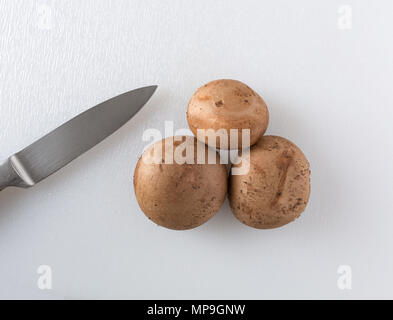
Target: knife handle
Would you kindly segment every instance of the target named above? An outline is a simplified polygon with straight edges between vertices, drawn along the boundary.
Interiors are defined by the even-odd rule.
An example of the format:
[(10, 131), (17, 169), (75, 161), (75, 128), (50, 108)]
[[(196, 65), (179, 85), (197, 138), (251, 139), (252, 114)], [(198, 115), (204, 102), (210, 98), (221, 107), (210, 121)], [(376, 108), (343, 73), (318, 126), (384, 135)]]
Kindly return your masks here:
[(20, 182), (20, 178), (13, 168), (9, 159), (8, 159), (4, 162), (0, 163), (0, 191), (10, 186), (17, 186)]

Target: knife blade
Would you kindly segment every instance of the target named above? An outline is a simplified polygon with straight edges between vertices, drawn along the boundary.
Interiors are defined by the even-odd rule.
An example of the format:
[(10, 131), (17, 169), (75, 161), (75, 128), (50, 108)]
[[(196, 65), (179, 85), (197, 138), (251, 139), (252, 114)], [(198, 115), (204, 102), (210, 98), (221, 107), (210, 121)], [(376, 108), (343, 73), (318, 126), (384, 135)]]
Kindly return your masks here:
[(99, 143), (118, 129), (131, 119), (146, 103), (154, 93), (158, 86), (149, 86), (130, 91), (110, 99), (91, 108), (65, 123), (21, 151), (13, 155), (0, 165), (0, 190), (10, 186), (21, 187), (25, 188), (33, 186), (50, 175), (54, 173)]

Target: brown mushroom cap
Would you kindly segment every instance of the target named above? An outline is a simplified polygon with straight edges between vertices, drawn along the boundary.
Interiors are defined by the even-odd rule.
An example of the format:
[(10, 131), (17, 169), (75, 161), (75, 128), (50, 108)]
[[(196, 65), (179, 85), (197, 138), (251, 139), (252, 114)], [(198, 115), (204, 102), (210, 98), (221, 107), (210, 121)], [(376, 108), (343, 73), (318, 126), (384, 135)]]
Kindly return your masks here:
[(236, 217), (246, 225), (260, 229), (268, 229), (282, 226), (298, 218), (305, 208), (309, 199), (310, 189), (310, 170), (308, 161), (300, 149), (294, 144), (288, 140), (277, 136), (263, 136), (250, 150), (250, 169), (247, 175), (231, 175), (229, 197), (231, 207)]
[[(219, 155), (193, 137), (176, 137), (172, 149), (167, 147), (165, 142), (171, 142), (174, 137), (167, 138), (149, 147), (138, 161), (134, 175), (134, 188), (137, 200), (142, 210), (148, 218), (157, 224), (170, 229), (181, 230), (194, 228), (203, 224), (217, 213), (225, 200), (227, 189), (227, 173), (226, 166), (220, 163)], [(193, 145), (195, 151), (190, 153), (189, 159), (193, 159), (194, 164), (187, 163), (178, 164), (175, 158), (172, 164), (165, 162), (165, 155), (170, 154), (176, 158), (176, 147), (188, 147)], [(216, 164), (197, 164), (197, 153), (198, 147), (205, 151), (205, 159), (207, 162), (208, 152), (214, 152), (216, 159)], [(155, 148), (163, 150), (162, 155), (156, 156), (154, 152)], [(164, 160), (162, 164), (154, 163), (158, 158)], [(185, 151), (177, 154), (185, 157)]]
[[(245, 148), (256, 143), (265, 132), (267, 128), (269, 120), (269, 113), (266, 105), (263, 99), (253, 90), (242, 82), (228, 79), (223, 79), (210, 82), (197, 90), (193, 95), (188, 105), (187, 118), (189, 126), (194, 135), (207, 144), (215, 148), (230, 149), (238, 149)], [(212, 129), (216, 132), (221, 129), (225, 129), (227, 133), (228, 145), (220, 147), (220, 138), (217, 137), (209, 142), (207, 137), (197, 137), (197, 129)], [(242, 145), (242, 129), (250, 129), (250, 145)], [(229, 137), (230, 129), (237, 129), (238, 135), (238, 141), (231, 141), (236, 145), (232, 146)]]

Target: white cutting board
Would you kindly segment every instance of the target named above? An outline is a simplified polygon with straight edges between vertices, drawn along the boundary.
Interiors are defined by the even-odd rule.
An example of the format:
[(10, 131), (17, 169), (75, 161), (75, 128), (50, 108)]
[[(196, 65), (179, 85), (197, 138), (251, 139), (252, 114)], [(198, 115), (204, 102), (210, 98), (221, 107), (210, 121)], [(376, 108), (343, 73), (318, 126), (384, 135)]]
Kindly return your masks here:
[[(53, 1), (1, 0), (0, 8), (0, 158), (6, 158), (79, 113), (108, 98), (140, 86), (158, 84), (158, 91), (138, 115), (114, 135), (73, 163), (30, 190), (8, 189), (0, 193), (0, 298), (373, 298), (393, 298), (393, 207), (392, 130), (393, 110), (392, 79), (393, 72), (392, 1), (200, 1), (96, 1)], [(142, 134), (148, 127), (163, 130), (165, 120), (174, 121), (175, 129), (187, 128), (186, 106), (193, 92), (204, 83), (217, 78), (233, 78), (243, 81), (260, 93), (268, 105), (271, 117), (268, 133), (287, 137), (302, 148), (312, 165), (312, 190), (310, 202), (302, 217), (286, 227), (270, 231), (254, 230), (239, 223), (232, 214), (227, 202), (216, 216), (203, 226), (187, 232), (177, 232), (158, 227), (144, 217), (135, 200), (132, 182), (134, 167), (146, 143), (142, 141)], [(52, 274), (52, 290), (39, 290), (37, 268), (42, 265), (50, 266)], [(352, 276), (351, 291), (348, 284), (350, 270)]]

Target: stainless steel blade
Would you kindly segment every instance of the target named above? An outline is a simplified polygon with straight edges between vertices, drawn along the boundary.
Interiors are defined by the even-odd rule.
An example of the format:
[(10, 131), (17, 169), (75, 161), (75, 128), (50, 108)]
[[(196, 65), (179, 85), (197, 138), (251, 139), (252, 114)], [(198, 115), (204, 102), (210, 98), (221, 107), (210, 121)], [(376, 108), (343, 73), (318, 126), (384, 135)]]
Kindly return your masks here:
[(22, 180), (21, 186), (32, 186), (55, 172), (85, 152), (93, 147), (120, 128), (138, 112), (152, 96), (158, 86), (150, 86), (131, 91), (118, 96), (104, 102), (88, 110), (62, 125), (56, 129), (18, 153), (10, 157), (9, 161), (12, 167)]

